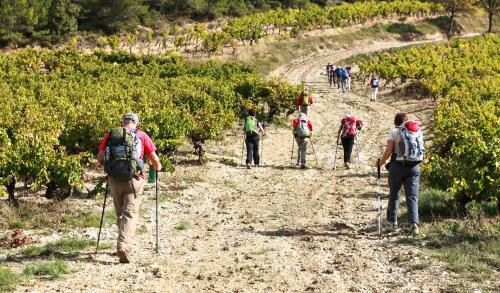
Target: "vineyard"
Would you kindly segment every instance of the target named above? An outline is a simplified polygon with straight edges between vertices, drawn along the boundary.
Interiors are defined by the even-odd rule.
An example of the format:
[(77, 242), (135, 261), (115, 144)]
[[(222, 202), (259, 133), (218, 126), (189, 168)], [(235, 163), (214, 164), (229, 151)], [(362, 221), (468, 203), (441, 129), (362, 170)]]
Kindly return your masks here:
[[(77, 47), (56, 50), (22, 49), (0, 54), (0, 201), (0, 291), (24, 292), (117, 292), (458, 292), (497, 292), (500, 287), (500, 228), (497, 209), (499, 183), (499, 35), (490, 35), (449, 41), (442, 35), (411, 41), (362, 35), (354, 41), (310, 54), (300, 53), (270, 74), (279, 80), (261, 76), (248, 62), (190, 62), (171, 50), (177, 39), (177, 51), (219, 53), (228, 46), (251, 45), (266, 36), (278, 35), (286, 39), (301, 31), (344, 26), (401, 15), (425, 15), (443, 12), (436, 3), (405, 1), (369, 3), (270, 11), (222, 22), (216, 27), (200, 25), (180, 31), (151, 32), (147, 44), (168, 42), (159, 56), (129, 54), (127, 49), (142, 37), (135, 34), (113, 36), (106, 39), (113, 52), (82, 53)], [(118, 263), (117, 245), (116, 205), (109, 197), (105, 211), (104, 174), (94, 158), (104, 133), (117, 126), (124, 112), (138, 112), (142, 129), (150, 135), (168, 172), (159, 172), (156, 183), (146, 183), (141, 197), (129, 264)], [(422, 168), (427, 179), (421, 182), (419, 195), (420, 235), (411, 234), (403, 189), (398, 217), (399, 231), (378, 233), (379, 218), (383, 226), (389, 195), (388, 173), (384, 168), (378, 178), (375, 163), (386, 146), (386, 138), (397, 112), (404, 112), (423, 123), (427, 151)], [(315, 129), (306, 149), (307, 168), (301, 169), (293, 165), (298, 146), (290, 128), (286, 127), (296, 115), (285, 116), (305, 84), (314, 92), (314, 102), (308, 112)], [(244, 137), (237, 126), (250, 108), (255, 108), (267, 131), (260, 139), (261, 165), (248, 168), (237, 163), (244, 154)], [(342, 167), (343, 147), (335, 142), (340, 121), (348, 113), (363, 121), (363, 127), (358, 133), (350, 167)], [(327, 63), (353, 66), (352, 91), (344, 92), (328, 83), (324, 68)], [(363, 78), (375, 73), (383, 78), (378, 101), (369, 103), (369, 87)], [(463, 201), (483, 201), (458, 211), (457, 197)], [(216, 36), (209, 51), (205, 46), (209, 35)], [(275, 54), (287, 55), (278, 47)], [(100, 242), (98, 254), (95, 249), (97, 238)]]
[[(444, 12), (443, 8), (440, 4), (410, 0), (399, 0), (392, 2), (377, 2), (373, 1), (335, 6), (328, 6), (324, 8), (314, 5), (304, 9), (280, 9), (263, 12), (241, 18), (225, 19), (220, 20), (216, 25), (209, 28), (204, 24), (195, 24), (190, 27), (184, 28), (173, 26), (157, 32), (148, 32), (144, 35), (137, 34), (114, 35), (100, 40), (101, 47), (110, 47), (113, 51), (120, 49), (129, 49), (140, 44), (141, 51), (151, 52), (153, 50), (163, 52), (173, 49), (184, 52), (212, 54), (222, 53), (226, 47), (234, 49), (242, 45), (252, 45), (261, 39), (271, 35), (285, 38), (296, 37), (300, 32), (331, 28), (339, 28), (394, 17), (426, 16), (440, 14)], [(73, 44), (78, 44), (78, 39), (74, 38)]]
[(434, 125), (433, 130), (434, 137), (429, 162), (426, 166), (425, 172), (430, 183), (439, 188), (451, 191), (461, 196), (464, 204), (472, 200), (481, 201), (498, 201), (500, 209), (500, 199), (498, 195), (500, 176), (499, 164), (500, 152), (498, 146), (500, 142), (499, 120), (500, 98), (500, 71), (499, 54), (500, 38), (496, 35), (488, 35), (468, 40), (456, 40), (449, 44), (439, 45), (431, 45), (401, 50), (391, 53), (380, 53), (371, 59), (360, 64), (361, 71), (378, 75), (388, 83), (407, 83), (417, 87), (421, 95), (434, 97), (435, 103)]
[(6, 186), (12, 198), (16, 181), (23, 181), (35, 190), (44, 185), (48, 187), (46, 197), (54, 197), (56, 190), (82, 185), (82, 174), (92, 160), (104, 133), (117, 125), (122, 114), (128, 111), (137, 111), (144, 126), (143, 130), (150, 134), (162, 154), (172, 152), (187, 139), (199, 146), (209, 139), (217, 139), (243, 115), (248, 108), (257, 108), (263, 121), (270, 121), (289, 107), (298, 93), (298, 87), (273, 80), (264, 80), (245, 65), (234, 63), (217, 64), (212, 62), (191, 64), (177, 56), (154, 57), (99, 53), (86, 55), (70, 50), (58, 52), (23, 50), (10, 54), (0, 54), (0, 95), (2, 99), (0, 130), (0, 182)]

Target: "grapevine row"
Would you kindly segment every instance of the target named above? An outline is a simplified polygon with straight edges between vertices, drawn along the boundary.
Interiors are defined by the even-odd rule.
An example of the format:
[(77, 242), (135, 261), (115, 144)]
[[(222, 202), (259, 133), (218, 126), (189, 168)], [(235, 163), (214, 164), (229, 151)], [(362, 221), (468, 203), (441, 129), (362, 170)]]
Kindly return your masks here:
[(204, 24), (196, 24), (186, 29), (168, 28), (161, 32), (148, 32), (143, 40), (139, 40), (138, 35), (112, 36), (105, 40), (101, 41), (101, 45), (109, 45), (112, 50), (124, 49), (128, 46), (130, 49), (139, 42), (142, 43), (141, 48), (150, 51), (154, 45), (156, 50), (164, 52), (174, 48), (181, 51), (200, 52), (211, 54), (221, 53), (225, 48), (235, 48), (240, 45), (251, 45), (269, 35), (275, 35), (287, 37), (295, 37), (302, 31), (308, 31), (320, 29), (343, 27), (396, 16), (404, 17), (433, 15), (444, 13), (443, 7), (439, 4), (430, 2), (421, 2), (413, 0), (398, 0), (393, 2), (380, 1), (358, 2), (351, 4), (333, 5), (322, 8), (314, 5), (304, 9), (280, 9), (259, 13), (249, 16), (220, 21), (216, 27), (208, 29)]
[(500, 188), (500, 126), (500, 56), (498, 50), (500, 46), (500, 38), (496, 35), (488, 35), (468, 40), (457, 40), (445, 45), (429, 45), (402, 50), (392, 53), (382, 53), (372, 59), (360, 64), (360, 69), (367, 73), (374, 73), (387, 80), (412, 82), (419, 88), (421, 93), (434, 98), (436, 104), (433, 133), (434, 137), (432, 151), (425, 171), (431, 184), (452, 191), (468, 200), (489, 200), (498, 196)]
[(143, 128), (153, 138), (161, 154), (175, 149), (187, 139), (199, 144), (206, 140), (219, 138), (225, 129), (231, 128), (246, 108), (255, 107), (264, 121), (286, 110), (298, 93), (297, 87), (273, 80), (264, 80), (246, 65), (235, 63), (220, 64), (209, 62), (194, 65), (177, 56), (143, 57), (125, 54), (94, 53), (87, 55), (70, 50), (57, 52), (45, 51), (23, 50), (7, 54), (0, 54), (0, 96), (3, 104), (0, 110), (0, 183), (8, 186), (13, 180), (29, 182), (35, 190), (43, 185), (58, 187), (69, 187), (82, 184), (82, 174), (87, 165), (91, 162), (104, 133), (117, 126), (122, 113), (131, 111), (139, 113)]

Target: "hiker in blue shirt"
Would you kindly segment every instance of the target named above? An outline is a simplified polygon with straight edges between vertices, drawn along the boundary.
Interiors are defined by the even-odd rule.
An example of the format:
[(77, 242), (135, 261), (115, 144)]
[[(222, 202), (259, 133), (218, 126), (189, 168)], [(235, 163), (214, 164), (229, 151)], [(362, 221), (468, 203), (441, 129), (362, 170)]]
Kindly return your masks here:
[(346, 89), (347, 82), (349, 78), (349, 73), (347, 69), (348, 68), (343, 68), (342, 71), (341, 76), (342, 92), (345, 93), (345, 87)]
[(342, 68), (338, 67), (335, 70), (336, 78), (337, 82), (337, 86), (339, 90), (341, 86), (342, 72)]

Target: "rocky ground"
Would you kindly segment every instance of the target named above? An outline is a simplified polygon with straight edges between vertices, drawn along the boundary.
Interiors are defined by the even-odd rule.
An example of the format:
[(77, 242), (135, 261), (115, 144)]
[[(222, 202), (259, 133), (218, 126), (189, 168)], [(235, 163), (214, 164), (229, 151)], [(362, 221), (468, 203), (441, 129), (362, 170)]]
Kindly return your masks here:
[[(239, 164), (242, 144), (241, 135), (229, 135), (224, 142), (214, 143), (208, 147), (209, 162), (203, 166), (187, 163), (179, 165), (172, 175), (162, 174), (160, 193), (173, 195), (171, 200), (162, 202), (160, 208), (160, 254), (154, 253), (154, 190), (151, 185), (144, 195), (145, 208), (140, 224), (146, 229), (139, 229), (131, 264), (119, 264), (113, 249), (104, 250), (98, 255), (84, 254), (68, 263), (75, 272), (55, 281), (32, 280), (16, 289), (20, 292), (75, 292), (82, 291), (105, 292), (305, 292), (439, 292), (460, 281), (457, 276), (444, 271), (444, 265), (423, 255), (419, 248), (396, 243), (401, 235), (386, 235), (379, 237), (377, 233), (376, 176), (375, 162), (385, 145), (387, 133), (391, 129), (394, 114), (401, 110), (414, 111), (410, 117), (429, 123), (428, 100), (403, 104), (404, 98), (384, 97), (378, 102), (370, 102), (363, 86), (357, 81), (354, 85), (353, 92), (344, 94), (339, 90), (327, 84), (322, 70), (327, 62), (335, 63), (356, 53), (375, 51), (408, 44), (391, 42), (366, 45), (355, 50), (333, 52), (319, 56), (307, 57), (273, 73), (292, 82), (305, 82), (316, 91), (317, 99), (309, 115), (315, 127), (313, 141), (318, 163), (314, 159), (312, 147), (309, 148), (307, 170), (302, 170), (290, 165), (292, 137), (289, 129), (270, 127), (263, 141), (263, 167), (249, 169), (222, 163), (220, 157), (231, 158)], [(365, 127), (359, 135), (360, 165), (347, 170), (340, 164), (336, 171), (332, 169), (335, 147), (334, 140), (340, 119), (348, 112), (363, 120)], [(410, 266), (424, 258), (429, 265), (422, 270), (412, 270)], [(105, 240), (114, 241), (114, 226), (106, 228)], [(386, 176), (382, 180), (382, 192), (387, 193)], [(386, 208), (386, 199), (384, 195), (382, 207)], [(339, 149), (338, 162), (342, 156)]]

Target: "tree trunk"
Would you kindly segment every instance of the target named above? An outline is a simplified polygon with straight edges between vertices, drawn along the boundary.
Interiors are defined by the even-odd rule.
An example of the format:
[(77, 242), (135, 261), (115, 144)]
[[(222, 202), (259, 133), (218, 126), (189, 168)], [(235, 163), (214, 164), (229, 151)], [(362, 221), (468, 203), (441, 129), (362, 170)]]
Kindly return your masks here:
[(451, 36), (453, 27), (453, 23), (455, 14), (455, 11), (454, 11), (451, 13), (450, 20), (448, 34), (450, 36)]
[(12, 203), (15, 202), (15, 190), (16, 180), (13, 176), (10, 181), (6, 186), (8, 194), (8, 201)]
[(489, 33), (493, 32), (492, 31), (493, 21), (493, 11), (490, 11), (488, 14), (489, 19), (488, 32)]

